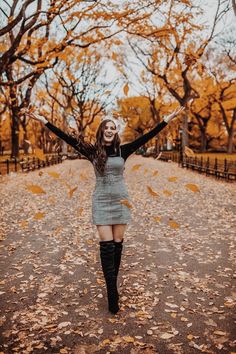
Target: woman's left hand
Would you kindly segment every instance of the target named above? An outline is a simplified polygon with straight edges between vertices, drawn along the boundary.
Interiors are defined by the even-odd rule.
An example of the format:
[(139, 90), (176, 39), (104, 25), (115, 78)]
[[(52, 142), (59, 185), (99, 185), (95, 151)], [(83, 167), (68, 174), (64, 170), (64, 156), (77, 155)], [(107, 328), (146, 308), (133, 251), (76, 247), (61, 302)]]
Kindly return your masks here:
[(169, 115), (165, 117), (164, 116), (164, 120), (167, 124), (168, 123), (173, 119), (181, 112), (187, 107), (182, 106), (180, 107), (179, 107), (173, 112)]

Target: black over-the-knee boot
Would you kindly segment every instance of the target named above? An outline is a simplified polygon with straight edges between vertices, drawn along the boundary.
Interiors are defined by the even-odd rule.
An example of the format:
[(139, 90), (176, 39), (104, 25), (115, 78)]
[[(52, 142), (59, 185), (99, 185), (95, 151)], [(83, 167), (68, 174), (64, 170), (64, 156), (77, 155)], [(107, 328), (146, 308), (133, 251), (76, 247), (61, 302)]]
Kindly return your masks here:
[(115, 254), (115, 245), (113, 240), (109, 240), (111, 241), (100, 241), (100, 253), (101, 263), (105, 280), (106, 281), (107, 293), (108, 299), (109, 311), (113, 313), (117, 313), (119, 311), (119, 307), (118, 303), (119, 297), (117, 289), (117, 276), (115, 270), (115, 260), (114, 262)]
[(123, 238), (122, 241), (118, 242), (114, 241), (115, 247), (115, 256), (114, 260), (115, 264), (115, 270), (116, 276), (118, 276), (121, 259), (123, 246)]

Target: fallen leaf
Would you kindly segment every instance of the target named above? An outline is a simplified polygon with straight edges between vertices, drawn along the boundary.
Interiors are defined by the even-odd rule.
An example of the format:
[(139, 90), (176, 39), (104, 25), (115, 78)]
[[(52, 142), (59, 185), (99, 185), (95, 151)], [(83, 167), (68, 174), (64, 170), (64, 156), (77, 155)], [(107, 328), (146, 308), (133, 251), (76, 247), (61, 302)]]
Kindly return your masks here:
[(59, 178), (60, 177), (60, 173), (59, 175), (58, 173), (53, 171), (49, 171), (48, 174), (54, 178)]
[(45, 215), (45, 213), (39, 212), (35, 214), (33, 218), (34, 220), (38, 220), (42, 219)]
[(79, 187), (75, 187), (71, 189), (70, 189), (68, 193), (69, 198), (72, 198), (73, 194), (77, 189)]
[(120, 203), (128, 207), (128, 208), (132, 208), (132, 206), (128, 200), (127, 199), (123, 199), (119, 201), (121, 202)]
[(137, 164), (133, 166), (131, 170), (131, 171), (135, 171), (139, 169), (142, 165), (141, 164)]
[(185, 187), (190, 190), (194, 192), (200, 192), (200, 191), (197, 185), (193, 184), (186, 184)]
[(179, 177), (171, 176), (173, 177), (169, 177), (168, 180), (170, 182), (176, 182), (178, 178)]
[(169, 226), (175, 229), (179, 228), (180, 226), (178, 223), (172, 220), (169, 220), (168, 225), (169, 223)]
[(28, 190), (35, 194), (46, 194), (46, 193), (40, 186), (36, 185), (28, 185), (27, 188)]
[(168, 196), (171, 196), (173, 193), (168, 190), (163, 190), (163, 193)]
[(149, 194), (151, 194), (153, 196), (158, 196), (158, 193), (153, 190), (150, 186), (147, 186), (147, 187)]
[(156, 222), (160, 222), (161, 221), (161, 217), (157, 216), (153, 217), (153, 218)]
[(175, 336), (175, 335), (170, 333), (164, 332), (166, 333), (162, 333), (160, 336), (161, 339), (169, 339)]

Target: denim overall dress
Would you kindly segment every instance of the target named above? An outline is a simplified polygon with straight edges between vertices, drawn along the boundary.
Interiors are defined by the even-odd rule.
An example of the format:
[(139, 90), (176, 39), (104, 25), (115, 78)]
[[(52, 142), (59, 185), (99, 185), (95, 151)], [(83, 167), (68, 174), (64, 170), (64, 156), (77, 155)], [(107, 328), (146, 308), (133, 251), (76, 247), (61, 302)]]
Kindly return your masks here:
[(130, 210), (126, 205), (119, 202), (124, 199), (130, 201), (128, 193), (123, 174), (125, 167), (124, 168), (125, 161), (121, 155), (121, 151), (118, 156), (108, 156), (105, 168), (104, 176), (101, 176), (95, 168), (94, 165), (94, 170), (96, 178), (96, 183), (95, 188), (93, 192), (92, 199), (92, 224), (97, 225), (127, 224), (131, 219), (131, 214)]

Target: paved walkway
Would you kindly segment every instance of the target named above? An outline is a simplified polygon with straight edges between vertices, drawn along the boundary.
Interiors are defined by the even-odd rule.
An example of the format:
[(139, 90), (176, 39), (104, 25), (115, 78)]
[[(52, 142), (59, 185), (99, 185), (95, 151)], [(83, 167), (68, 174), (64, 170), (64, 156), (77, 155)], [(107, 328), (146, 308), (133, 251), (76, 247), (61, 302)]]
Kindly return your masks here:
[(85, 160), (65, 161), (61, 164), (26, 174), (6, 176), (0, 179), (1, 198), (0, 245), (0, 266), (1, 270), (0, 287), (0, 352), (6, 354), (11, 353), (72, 353), (79, 354), (104, 353), (159, 354), (172, 353), (182, 354), (201, 353), (232, 353), (236, 351), (235, 322), (233, 315), (235, 311), (236, 296), (235, 284), (236, 185), (220, 181), (182, 169), (172, 162), (166, 163), (133, 155), (126, 162), (125, 176), (132, 204), (132, 222), (127, 229), (121, 268), (119, 274), (121, 309), (117, 315), (110, 314), (107, 309), (105, 286), (99, 258), (99, 241), (95, 226), (91, 224), (91, 200), (95, 179), (91, 165)]

